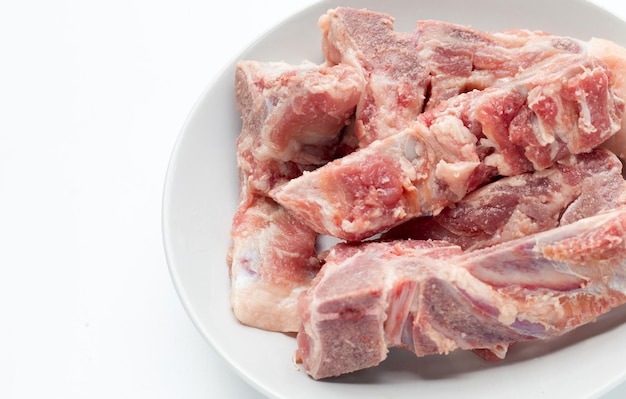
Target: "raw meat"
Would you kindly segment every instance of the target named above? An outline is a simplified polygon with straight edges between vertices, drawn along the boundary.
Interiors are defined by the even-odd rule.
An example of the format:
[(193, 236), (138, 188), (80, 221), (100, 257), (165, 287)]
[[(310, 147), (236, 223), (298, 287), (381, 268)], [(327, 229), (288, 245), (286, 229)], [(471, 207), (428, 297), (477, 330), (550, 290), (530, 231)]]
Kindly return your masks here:
[(264, 63), (253, 61), (240, 61), (237, 66), (236, 77), (237, 104), (244, 121), (246, 131), (251, 130), (258, 139), (253, 150), (255, 157), (261, 160), (274, 159), (309, 165), (316, 165), (328, 162), (334, 155), (334, 149), (341, 131), (350, 120), (362, 91), (364, 83), (362, 76), (350, 65), (336, 65), (332, 67), (305, 62), (297, 66), (276, 62)]
[(330, 251), (320, 272), (314, 280), (312, 286), (300, 299), (302, 326), (297, 337), (299, 355), (307, 372), (315, 379), (331, 377), (377, 365), (384, 360), (390, 347), (399, 347), (412, 351), (418, 356), (448, 353), (456, 349), (487, 349), (504, 357), (509, 343), (559, 336), (626, 302), (626, 207), (621, 208), (547, 231), (487, 248), (465, 253), (457, 246), (439, 241), (408, 240), (359, 244), (339, 244)]
[(237, 141), (238, 159), (244, 190), (263, 194), (267, 194), (271, 188), (301, 174), (303, 170), (325, 163), (334, 158), (342, 130), (350, 121), (363, 87), (363, 80), (353, 67), (347, 65), (327, 66), (307, 62), (297, 65), (275, 62), (240, 61), (237, 65), (235, 81), (237, 108), (242, 117), (242, 130)]
[[(626, 132), (623, 111), (626, 88), (626, 50), (600, 38), (585, 42), (544, 33), (519, 30), (489, 33), (438, 21), (419, 21), (414, 32), (394, 32), (392, 16), (363, 10), (338, 8), (319, 18), (327, 64), (242, 61), (237, 64), (235, 82), (237, 106), (244, 124), (236, 146), (241, 181), (239, 203), (232, 227), (232, 244), (228, 256), (231, 284), (231, 302), (235, 316), (244, 324), (272, 331), (294, 332), (299, 329), (298, 296), (309, 287), (321, 264), (315, 251), (318, 232), (358, 241), (417, 215), (434, 214), (462, 200), (458, 206), (443, 211), (440, 221), (473, 200), (492, 205), (504, 197), (492, 194), (505, 180), (462, 201), (463, 196), (498, 176), (541, 171), (512, 181), (527, 184), (530, 192), (552, 199), (545, 211), (510, 199), (499, 212), (511, 212), (506, 224), (495, 227), (476, 213), (485, 228), (481, 233), (457, 242), (470, 250), (568, 223), (623, 203), (623, 180), (618, 180), (616, 162), (600, 150), (574, 157), (568, 155), (584, 153), (601, 144), (626, 159)], [(426, 254), (424, 259), (451, 257), (464, 260), (463, 273), (473, 272), (496, 287), (499, 271), (470, 265), (473, 261), (449, 243), (413, 241), (398, 243), (399, 252)], [(453, 240), (463, 235), (463, 220), (454, 216), (453, 234), (430, 232), (431, 236)], [(507, 342), (473, 349), (503, 355)], [(327, 260), (335, 259), (361, 247), (338, 246)], [(514, 341), (526, 339), (499, 327), (493, 327)], [(546, 186), (527, 183), (541, 176)], [(402, 326), (396, 325), (391, 335), (396, 336)], [(393, 310), (395, 318), (405, 310)], [(453, 301), (459, 295), (451, 288)], [(450, 347), (466, 347), (455, 342)]]
[(499, 80), (512, 77), (556, 55), (565, 53), (582, 54), (585, 50), (585, 43), (569, 37), (561, 37), (538, 31), (512, 30), (497, 32), (480, 31), (467, 26), (432, 20), (417, 21), (417, 28), (414, 33), (420, 58), (427, 64), (431, 76), (429, 97), (426, 109), (433, 108), (443, 101), (462, 93), (477, 89), (481, 90), (493, 85)]
[(438, 216), (414, 218), (384, 233), (381, 238), (385, 240), (400, 239), (443, 240), (459, 246), (465, 250), (472, 250), (519, 238), (570, 223), (626, 204), (626, 182), (622, 176), (622, 164), (614, 154), (605, 149), (596, 149), (591, 152), (567, 157), (559, 161), (552, 168), (500, 179), (474, 191), (457, 203), (445, 209)]
[(320, 233), (354, 241), (362, 239), (409, 218), (433, 211), (439, 211), (451, 203), (460, 200), (470, 188), (475, 188), (483, 179), (473, 179), (481, 163), (475, 151), (475, 137), (456, 119), (451, 118), (440, 123), (441, 129), (428, 129), (422, 124), (415, 124), (410, 128), (387, 139), (375, 142), (369, 146), (292, 180), (272, 192), (273, 197), (297, 217)]
[[(614, 89), (616, 94), (623, 99), (626, 99), (626, 49), (613, 42), (604, 39), (594, 38), (588, 42), (588, 53), (602, 60), (614, 71), (615, 77)], [(626, 162), (626, 116), (622, 120), (622, 127), (616, 134), (607, 140), (603, 145), (617, 155), (621, 160)]]
[(300, 322), (297, 310), (298, 296), (307, 288), (320, 267), (315, 245), (317, 234), (306, 226), (293, 219), (289, 213), (269, 198), (258, 196), (247, 206), (239, 208), (234, 218), (232, 231), (233, 243), (229, 255), (231, 286), (231, 305), (234, 314), (241, 323), (271, 331), (294, 332), (298, 330)]
[(339, 7), (329, 11), (319, 19), (319, 25), (323, 33), (323, 51), (329, 63), (353, 65), (361, 71), (367, 82), (364, 94), (356, 111), (356, 134), (362, 147), (400, 131), (412, 122), (423, 110), (436, 106), (443, 100), (473, 89), (483, 89), (492, 85), (499, 79), (511, 77), (556, 54), (567, 53), (583, 53), (584, 43), (571, 38), (555, 36), (545, 33), (520, 30), (493, 33), (478, 31), (466, 26), (431, 20), (419, 21), (414, 32), (399, 32), (394, 30), (394, 18), (387, 14), (361, 9)]
[(468, 193), (497, 175), (509, 176), (550, 167), (557, 160), (572, 154), (587, 152), (599, 145), (620, 129), (624, 103), (612, 90), (613, 74), (604, 63), (595, 58), (572, 54), (561, 54), (518, 75), (481, 91), (477, 90), (459, 95), (422, 114), (406, 129), (294, 179), (269, 192), (275, 200), (318, 232), (353, 241), (361, 240), (416, 216), (439, 213), (447, 206), (459, 201)]
[(266, 196), (275, 186), (300, 175), (303, 170), (311, 169), (332, 159), (340, 139), (342, 129), (349, 123), (362, 89), (363, 81), (352, 67), (344, 65), (330, 67), (307, 62), (294, 66), (283, 63), (265, 63), (250, 61), (240, 61), (236, 70), (236, 93), (237, 107), (242, 117), (242, 130), (237, 142), (237, 157), (240, 174), (240, 195), (238, 208), (232, 224), (232, 242), (228, 257), (231, 281), (231, 303), (235, 316), (244, 324), (272, 331), (294, 332), (298, 330), (297, 297), (309, 284), (320, 266), (316, 256), (316, 233), (292, 217), (286, 210)]
[(363, 10), (341, 7), (330, 11), (319, 19), (319, 25), (323, 32), (322, 48), (327, 60), (331, 63), (352, 65), (358, 69), (367, 83), (356, 110), (356, 121), (354, 133), (362, 147), (377, 139), (402, 130), (412, 122), (422, 111), (428, 85), (428, 71), (415, 48), (415, 38), (411, 33), (395, 32), (393, 28), (393, 18), (389, 15)]

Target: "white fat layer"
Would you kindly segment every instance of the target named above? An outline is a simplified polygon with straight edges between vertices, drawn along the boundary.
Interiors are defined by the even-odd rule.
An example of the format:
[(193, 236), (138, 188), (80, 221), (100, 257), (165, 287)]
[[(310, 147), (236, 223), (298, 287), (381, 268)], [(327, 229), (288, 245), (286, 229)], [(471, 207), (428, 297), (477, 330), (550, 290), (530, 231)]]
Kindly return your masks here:
[[(557, 92), (558, 88), (555, 84), (547, 86), (536, 87), (530, 90), (527, 99), (529, 109), (534, 109), (539, 103), (546, 101), (555, 101), (560, 99)], [(543, 119), (539, 118), (533, 113), (531, 118), (531, 122), (534, 126), (535, 136), (538, 142), (539, 146), (546, 146), (554, 143), (556, 139), (551, 129), (546, 128)], [(556, 104), (559, 111), (556, 113), (561, 116), (563, 107), (560, 101)]]

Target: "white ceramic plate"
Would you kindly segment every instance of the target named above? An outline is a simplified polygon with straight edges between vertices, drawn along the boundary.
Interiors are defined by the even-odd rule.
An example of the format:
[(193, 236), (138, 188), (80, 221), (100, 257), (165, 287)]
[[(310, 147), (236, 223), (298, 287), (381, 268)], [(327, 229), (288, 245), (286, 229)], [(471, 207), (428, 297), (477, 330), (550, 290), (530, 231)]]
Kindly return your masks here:
[[(268, 396), (276, 398), (404, 398), (415, 397), (514, 398), (599, 397), (626, 378), (626, 365), (623, 360), (626, 348), (626, 308), (619, 309), (564, 337), (546, 342), (524, 343), (513, 347), (505, 361), (498, 364), (487, 364), (470, 353), (457, 352), (450, 355), (419, 358), (403, 351), (393, 351), (385, 362), (378, 367), (328, 381), (312, 381), (292, 361), (296, 345), (293, 337), (241, 326), (232, 316), (229, 305), (229, 285), (226, 258), (231, 220), (237, 202), (238, 179), (235, 157), (235, 141), (240, 129), (240, 120), (234, 106), (233, 78), (235, 69), (233, 63), (203, 94), (192, 111), (174, 149), (166, 180), (163, 202), (163, 226), (165, 247), (172, 278), (188, 314), (203, 335), (243, 378)], [(626, 40), (626, 23), (587, 2), (566, 0), (529, 0), (511, 1), (489, 0), (394, 0), (383, 2), (346, 0), (340, 4), (391, 13), (396, 19), (396, 30), (412, 30), (417, 19), (438, 19), (471, 25), (479, 29), (529, 28), (586, 39), (594, 36), (607, 38), (618, 42)], [(339, 2), (327, 1), (315, 5), (288, 19), (257, 41), (239, 58), (297, 63), (305, 59), (321, 63), (320, 32), (317, 27), (317, 18)]]

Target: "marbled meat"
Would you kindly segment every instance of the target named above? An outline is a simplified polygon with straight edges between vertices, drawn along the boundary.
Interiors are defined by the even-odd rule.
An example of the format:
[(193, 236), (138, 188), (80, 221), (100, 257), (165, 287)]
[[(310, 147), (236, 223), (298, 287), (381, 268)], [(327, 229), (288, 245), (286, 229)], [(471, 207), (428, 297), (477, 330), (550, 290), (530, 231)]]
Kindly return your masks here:
[(590, 152), (563, 158), (547, 169), (503, 178), (477, 189), (458, 202), (444, 209), (440, 214), (412, 219), (382, 234), (381, 239), (386, 240), (410, 239), (425, 240), (443, 240), (459, 246), (466, 251), (490, 246), (561, 226), (626, 204), (626, 182), (622, 175), (622, 164), (615, 154), (599, 147)]
[(228, 255), (231, 283), (231, 305), (236, 316), (241, 323), (267, 330), (289, 332), (297, 331), (299, 323), (297, 312), (297, 296), (310, 282), (319, 267), (319, 261), (316, 256), (316, 233), (296, 219), (268, 196), (269, 191), (276, 186), (300, 175), (304, 171), (327, 162), (333, 158), (343, 130), (350, 121), (364, 84), (361, 77), (352, 67), (346, 65), (328, 66), (304, 62), (299, 65), (250, 61), (240, 61), (237, 66), (235, 81), (237, 106), (242, 118), (242, 129), (237, 141), (237, 158), (240, 175), (239, 205), (233, 219), (231, 232), (232, 242)]
[(308, 374), (315, 379), (332, 377), (377, 365), (385, 359), (390, 347), (406, 348), (419, 356), (448, 353), (454, 350), (487, 349), (504, 357), (510, 343), (546, 339), (564, 334), (579, 326), (594, 321), (596, 317), (626, 302), (626, 206), (620, 208), (567, 225), (490, 247), (464, 253), (460, 247), (441, 241), (406, 240), (355, 244), (338, 244), (330, 251), (320, 272), (300, 300), (302, 325), (297, 337), (299, 355)]
[(569, 155), (587, 152), (604, 142), (621, 128), (624, 103), (612, 90), (613, 74), (602, 61), (592, 57), (573, 54), (561, 54), (531, 68), (513, 78), (484, 89), (461, 94), (420, 115), (417, 120), (404, 130), (291, 180), (269, 192), (275, 200), (318, 232), (353, 241), (361, 240), (414, 217), (431, 214), (437, 214), (495, 176), (509, 176), (550, 167), (555, 161)]

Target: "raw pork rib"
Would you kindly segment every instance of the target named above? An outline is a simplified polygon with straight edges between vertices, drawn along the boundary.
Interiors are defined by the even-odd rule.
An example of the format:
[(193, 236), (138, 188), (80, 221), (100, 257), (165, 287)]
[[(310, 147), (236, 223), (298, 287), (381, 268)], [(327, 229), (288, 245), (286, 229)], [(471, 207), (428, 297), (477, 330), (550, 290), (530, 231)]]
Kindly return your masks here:
[(556, 54), (565, 53), (582, 53), (583, 43), (570, 38), (520, 30), (494, 33), (483, 32), (464, 26), (438, 21), (418, 21), (418, 27), (412, 32), (398, 32), (393, 29), (394, 18), (389, 15), (362, 9), (341, 7), (330, 10), (320, 18), (319, 25), (323, 32), (323, 51), (329, 63), (353, 65), (359, 69), (367, 81), (366, 89), (356, 111), (356, 134), (362, 146), (400, 131), (413, 121), (426, 108), (432, 108), (444, 100), (467, 91), (489, 87), (498, 79), (510, 77)]
[(359, 69), (367, 82), (362, 98), (357, 106), (355, 132), (360, 144), (364, 146), (379, 138), (400, 131), (412, 122), (422, 111), (428, 85), (428, 71), (415, 48), (415, 38), (411, 33), (395, 32), (393, 28), (394, 19), (389, 15), (363, 10), (340, 7), (327, 13), (320, 18), (319, 25), (323, 32), (322, 50), (330, 63), (351, 65)]
[(562, 54), (535, 66), (509, 80), (503, 81), (482, 91), (474, 91), (457, 96), (424, 113), (408, 128), (290, 181), (270, 192), (274, 199), (318, 232), (353, 241), (361, 240), (416, 216), (436, 214), (497, 174), (509, 176), (550, 167), (557, 160), (566, 156), (590, 151), (619, 130), (625, 103), (612, 92), (612, 73), (599, 59), (573, 54)]
[(339, 134), (350, 118), (360, 97), (364, 82), (361, 76), (353, 67), (346, 65), (322, 66), (307, 62), (294, 66), (279, 62), (265, 63), (250, 61), (240, 61), (237, 66), (236, 77), (236, 89), (239, 108), (249, 129), (259, 138), (253, 150), (257, 159), (275, 159), (306, 164), (322, 164), (332, 159)]
[(589, 153), (570, 156), (559, 161), (552, 168), (500, 179), (474, 191), (457, 203), (445, 209), (438, 216), (414, 218), (384, 233), (381, 238), (385, 240), (399, 239), (442, 240), (459, 246), (464, 250), (472, 250), (519, 238), (570, 223), (626, 204), (626, 182), (622, 176), (622, 164), (614, 154), (605, 149), (596, 149)]
[(500, 79), (512, 77), (556, 55), (564, 53), (583, 54), (587, 44), (573, 38), (557, 36), (540, 31), (512, 30), (500, 32), (488, 32), (476, 30), (469, 27), (440, 21), (425, 20), (418, 21), (415, 33), (419, 56), (426, 61), (431, 76), (429, 97), (426, 109), (435, 107), (442, 101), (462, 93), (477, 89), (481, 90), (493, 85)]
[(297, 308), (298, 297), (310, 284), (320, 267), (315, 245), (317, 234), (297, 221), (283, 208), (268, 198), (259, 196), (247, 207), (240, 207), (234, 218), (232, 234), (235, 243), (230, 252), (231, 262), (231, 305), (236, 318), (244, 324), (268, 330), (288, 332), (297, 331), (300, 323)]
[(495, 246), (465, 253), (458, 247), (444, 242), (408, 240), (351, 245), (339, 244), (331, 250), (322, 269), (299, 302), (303, 323), (297, 337), (298, 351), (306, 371), (315, 379), (331, 377), (373, 366), (384, 360), (389, 347), (400, 347), (412, 351), (418, 356), (445, 353), (458, 349), (486, 349), (504, 356), (509, 343), (560, 336), (626, 302), (626, 207), (621, 207), (613, 211), (584, 219), (568, 225)]
[[(597, 57), (606, 63), (615, 73), (615, 94), (626, 100), (626, 48), (620, 46), (613, 42), (604, 39), (594, 38), (588, 42), (588, 53), (593, 56)], [(626, 162), (626, 116), (622, 120), (622, 129), (610, 138), (603, 145), (617, 155), (621, 159)]]
[(309, 165), (321, 165), (334, 158), (335, 147), (339, 141), (341, 131), (349, 122), (360, 96), (364, 82), (354, 68), (346, 65), (339, 65), (331, 67), (305, 62), (297, 66), (278, 62), (265, 63), (253, 61), (240, 61), (237, 65), (235, 81), (237, 108), (242, 117), (243, 125), (237, 143), (239, 168), (243, 177), (242, 183), (246, 186), (245, 190), (265, 194), (273, 187), (299, 175)]
[[(432, 20), (417, 21), (417, 28), (412, 32), (396, 32), (393, 27), (394, 18), (389, 15), (363, 9), (341, 7), (330, 10), (320, 18), (319, 25), (323, 33), (323, 51), (329, 63), (354, 65), (366, 78), (365, 90), (357, 108), (355, 134), (363, 147), (376, 140), (387, 137), (403, 129), (425, 109), (430, 109), (453, 96), (476, 89), (485, 89), (499, 80), (509, 78), (556, 55), (565, 53), (590, 55), (601, 59), (618, 74), (616, 87), (618, 96), (626, 99), (626, 50), (617, 44), (603, 39), (593, 38), (588, 42), (538, 31), (512, 30), (497, 32), (480, 31), (467, 26)], [(626, 118), (623, 129), (607, 145), (621, 158), (626, 160)]]
[(309, 284), (319, 267), (315, 249), (317, 233), (296, 220), (284, 209), (266, 196), (273, 187), (300, 175), (302, 171), (326, 162), (332, 158), (342, 130), (350, 120), (361, 92), (363, 83), (361, 77), (349, 66), (319, 66), (307, 62), (296, 66), (279, 63), (264, 63), (249, 61), (240, 61), (236, 70), (236, 94), (237, 106), (242, 118), (242, 130), (237, 142), (237, 156), (241, 179), (239, 205), (232, 224), (232, 245), (228, 254), (231, 282), (231, 303), (235, 316), (244, 324), (268, 330), (293, 332), (298, 330), (297, 297)]

